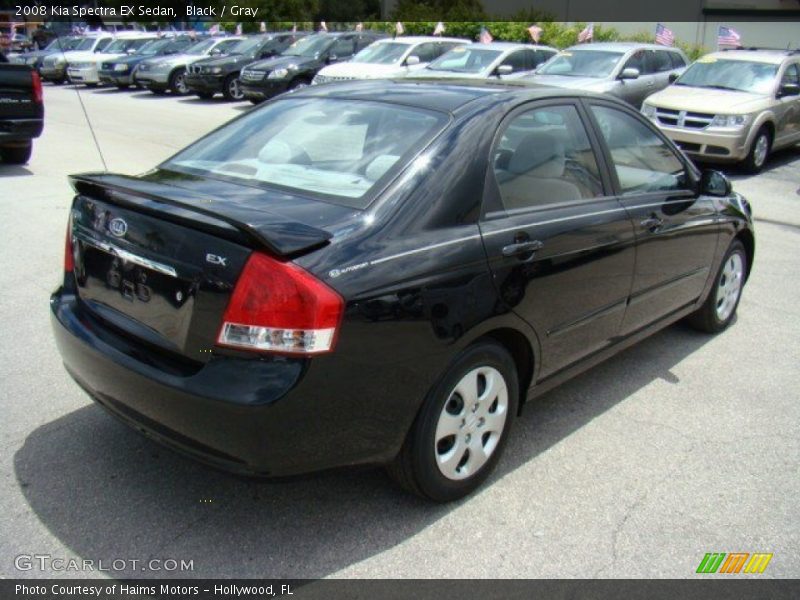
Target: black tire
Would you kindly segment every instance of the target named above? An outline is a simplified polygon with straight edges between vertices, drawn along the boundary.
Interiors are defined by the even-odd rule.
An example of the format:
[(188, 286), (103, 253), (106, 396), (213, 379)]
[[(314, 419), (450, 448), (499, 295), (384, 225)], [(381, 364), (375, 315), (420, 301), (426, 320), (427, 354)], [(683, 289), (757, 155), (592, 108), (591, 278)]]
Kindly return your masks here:
[[(762, 126), (758, 131), (754, 138), (747, 156), (742, 164), (745, 171), (752, 174), (757, 174), (762, 170), (768, 159), (771, 150), (772, 136), (767, 126)], [(759, 152), (759, 144), (766, 144), (766, 151), (762, 158)], [(763, 137), (766, 141), (761, 141)]]
[(263, 100), (256, 98), (252, 97), (247, 99), (254, 105), (256, 105), (260, 104)]
[(129, 89), (130, 85), (128, 84), (117, 84), (116, 86), (118, 90), (123, 91), (125, 91)]
[(151, 92), (156, 95), (161, 96), (166, 95), (166, 90), (158, 88), (150, 88), (150, 92)]
[(186, 70), (182, 68), (178, 68), (170, 75), (169, 82), (169, 88), (172, 94), (184, 96), (189, 93), (189, 90), (185, 83)]
[(50, 81), (55, 85), (62, 85), (65, 83), (66, 79), (65, 77), (63, 77), (56, 79)]
[(196, 96), (204, 100), (210, 100), (214, 97), (214, 93), (210, 92), (196, 92)]
[(84, 85), (88, 88), (94, 88), (98, 86), (98, 83), (84, 83)]
[[(712, 334), (721, 332), (729, 326), (735, 317), (745, 280), (748, 266), (748, 260), (746, 251), (741, 241), (734, 240), (727, 252), (716, 275), (714, 284), (707, 298), (701, 307), (687, 318), (688, 323), (697, 330)], [(730, 285), (730, 278), (725, 276), (726, 268), (730, 265), (735, 254), (741, 262), (741, 272), (737, 295), (732, 304), (729, 314), (720, 316), (718, 308), (724, 300), (719, 299), (720, 286)]]
[(225, 99), (229, 101), (236, 101), (243, 100), (244, 96), (238, 81), (238, 73), (233, 73), (227, 76), (223, 84), (222, 92)]
[[(496, 342), (486, 341), (472, 345), (460, 354), (428, 393), (400, 452), (392, 464), (387, 466), (388, 473), (400, 486), (413, 493), (438, 502), (448, 502), (464, 497), (479, 487), (491, 472), (502, 454), (518, 406), (519, 388), (517, 370), (513, 359), (506, 349)], [(476, 472), (461, 479), (453, 479), (444, 475), (437, 462), (437, 456), (455, 450), (460, 461), (456, 469), (466, 461), (469, 465), (469, 445), (465, 449), (466, 455), (455, 449), (457, 444), (470, 441), (466, 431), (475, 431), (476, 440), (485, 447), (488, 432), (480, 433), (481, 422), (476, 423), (476, 415), (482, 414), (473, 410), (464, 402), (456, 391), (456, 385), (477, 368), (491, 368), (500, 374), (506, 385), (507, 399), (504, 424), (485, 463), (478, 467)], [(441, 449), (437, 442), (446, 442), (446, 438), (436, 441), (437, 426), (445, 411), (457, 420), (464, 416), (461, 427), (466, 428), (453, 435), (452, 445)], [(489, 413), (497, 415), (499, 395), (493, 400), (490, 394), (484, 404), (489, 406)], [(493, 405), (496, 412), (490, 412)], [(472, 424), (465, 422), (471, 418)]]
[(20, 145), (0, 147), (0, 158), (5, 163), (18, 165), (25, 164), (29, 161), (32, 153), (32, 143), (28, 141), (27, 145)]

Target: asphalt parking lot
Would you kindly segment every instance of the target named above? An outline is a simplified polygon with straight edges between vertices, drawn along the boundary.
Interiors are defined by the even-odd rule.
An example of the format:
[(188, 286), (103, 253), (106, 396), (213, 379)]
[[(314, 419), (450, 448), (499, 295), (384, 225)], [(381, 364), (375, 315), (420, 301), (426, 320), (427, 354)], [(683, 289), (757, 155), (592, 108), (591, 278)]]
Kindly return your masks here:
[[(721, 336), (707, 337), (678, 323), (530, 404), (517, 424), (500, 466), (483, 489), (466, 500), (446, 506), (431, 505), (399, 491), (380, 470), (341, 471), (285, 482), (244, 481), (197, 465), (139, 436), (97, 408), (64, 372), (50, 332), (48, 298), (60, 280), (67, 213), (72, 195), (65, 175), (103, 167), (81, 106), (82, 100), (110, 171), (142, 173), (207, 131), (251, 106), (104, 89), (84, 90), (49, 85), (45, 86), (46, 126), (27, 167), (0, 166), (0, 310), (4, 318), (0, 346), (0, 497), (0, 577), (84, 576), (315, 577), (692, 577), (705, 552), (766, 552), (775, 554), (763, 577), (800, 577), (800, 393), (797, 381), (800, 358), (800, 146), (774, 155), (763, 174), (750, 178), (728, 168), (736, 188), (752, 202), (757, 224), (756, 263), (733, 326)], [(129, 566), (118, 572), (17, 570), (14, 557), (34, 554), (99, 561), (163, 559), (193, 560), (193, 572), (144, 572)]]

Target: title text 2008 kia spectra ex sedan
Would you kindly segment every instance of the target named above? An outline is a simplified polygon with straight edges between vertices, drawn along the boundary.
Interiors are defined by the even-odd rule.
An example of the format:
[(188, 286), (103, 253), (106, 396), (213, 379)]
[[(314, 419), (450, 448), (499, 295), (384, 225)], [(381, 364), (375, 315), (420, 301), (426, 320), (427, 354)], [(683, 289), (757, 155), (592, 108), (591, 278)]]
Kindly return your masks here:
[(754, 237), (749, 205), (719, 172), (700, 172), (642, 116), (619, 101), (577, 91), (467, 83), (373, 81), (317, 86), (280, 97), (228, 123), (141, 177), (91, 173), (71, 177), (76, 192), (66, 244), (64, 282), (50, 300), (55, 334), (67, 371), (98, 403), (140, 431), (214, 465), (246, 474), (281, 476), (346, 465), (383, 464), (404, 487), (440, 502), (461, 497), (480, 485), (497, 462), (522, 402), (683, 316), (703, 330), (716, 333), (730, 325), (754, 258)]

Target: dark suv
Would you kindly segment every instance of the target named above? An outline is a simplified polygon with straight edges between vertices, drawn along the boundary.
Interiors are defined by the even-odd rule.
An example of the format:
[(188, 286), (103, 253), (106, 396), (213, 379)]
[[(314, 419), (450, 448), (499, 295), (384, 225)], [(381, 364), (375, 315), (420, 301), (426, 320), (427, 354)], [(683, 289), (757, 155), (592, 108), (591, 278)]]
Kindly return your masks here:
[(386, 35), (375, 32), (347, 32), (345, 33), (320, 33), (301, 39), (285, 51), (280, 56), (250, 64), (243, 70), (240, 77), (241, 93), (252, 102), (256, 103), (293, 88), (310, 84), (317, 72), (327, 65), (347, 60), (361, 50)]
[(238, 77), (243, 66), (257, 60), (274, 56), (280, 53), (306, 34), (301, 32), (279, 32), (248, 37), (233, 47), (227, 55), (220, 57), (212, 57), (195, 62), (188, 69), (185, 82), (191, 92), (204, 99), (210, 99), (217, 93), (222, 93), (227, 100), (239, 100), (243, 98)]

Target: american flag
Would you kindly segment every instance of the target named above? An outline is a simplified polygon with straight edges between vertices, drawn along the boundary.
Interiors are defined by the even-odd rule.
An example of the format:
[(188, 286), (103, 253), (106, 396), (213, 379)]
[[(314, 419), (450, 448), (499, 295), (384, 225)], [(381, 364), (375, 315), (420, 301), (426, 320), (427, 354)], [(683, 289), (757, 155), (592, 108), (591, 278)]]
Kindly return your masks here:
[(220, 31), (220, 25), (218, 24), (214, 24), (208, 29), (209, 34), (214, 35), (218, 34)]
[(480, 31), (479, 38), (479, 42), (485, 44), (491, 43), (494, 39), (486, 27), (482, 27)]
[(325, 21), (321, 21), (320, 24), (320, 31), (328, 32), (328, 29)]
[(718, 32), (718, 41), (717, 39), (718, 46), (739, 46), (741, 42), (741, 37), (734, 29), (720, 25)]
[(578, 35), (578, 42), (581, 43), (593, 40), (593, 34), (594, 24), (590, 22)]
[(235, 35), (242, 35), (242, 25), (241, 23), (237, 23), (235, 31)]
[(396, 22), (395, 30), (395, 34), (398, 35), (402, 35), (405, 31), (403, 24), (400, 22)]
[(296, 33), (297, 32), (297, 28), (296, 23), (293, 23), (292, 29), (292, 33)]
[(259, 31), (263, 33), (267, 31), (266, 23), (261, 21)]
[(543, 29), (537, 25), (533, 25), (528, 28), (528, 31), (533, 41), (538, 44)]
[(356, 32), (362, 32), (363, 30), (363, 24), (364, 23), (360, 22), (356, 24), (355, 29)]
[(673, 46), (675, 41), (675, 37), (673, 32), (662, 24), (658, 23), (656, 27), (655, 36), (655, 40), (656, 44), (667, 46)]
[(433, 32), (433, 35), (442, 35), (445, 31), (445, 27), (444, 25), (441, 21), (437, 22), (437, 23)]

